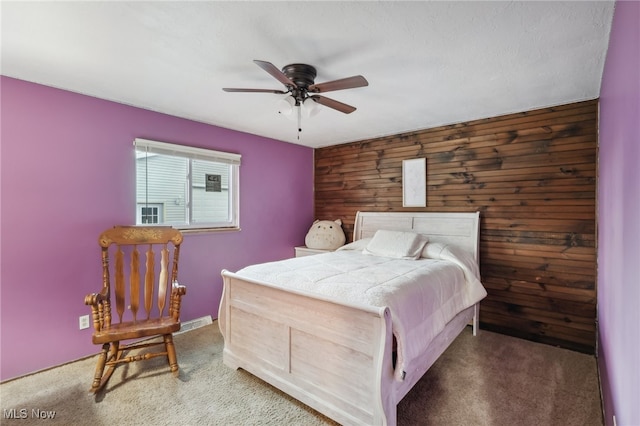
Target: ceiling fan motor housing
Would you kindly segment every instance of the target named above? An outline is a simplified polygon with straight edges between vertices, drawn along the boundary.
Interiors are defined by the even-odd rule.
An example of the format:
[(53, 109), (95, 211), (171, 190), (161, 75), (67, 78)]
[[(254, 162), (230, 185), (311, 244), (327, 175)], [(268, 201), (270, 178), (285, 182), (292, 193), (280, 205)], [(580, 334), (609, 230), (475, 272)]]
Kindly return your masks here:
[(282, 67), (282, 72), (299, 87), (306, 90), (309, 86), (314, 84), (314, 81), (317, 74), (315, 67), (305, 64), (290, 64)]

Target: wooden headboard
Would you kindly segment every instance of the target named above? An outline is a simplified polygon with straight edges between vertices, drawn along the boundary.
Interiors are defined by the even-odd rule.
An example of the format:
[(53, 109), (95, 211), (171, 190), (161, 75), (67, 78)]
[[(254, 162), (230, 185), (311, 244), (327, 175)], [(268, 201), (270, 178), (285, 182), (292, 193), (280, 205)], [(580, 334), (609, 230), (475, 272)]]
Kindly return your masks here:
[(362, 212), (358, 211), (356, 215), (354, 229), (353, 241), (373, 236), (378, 229), (416, 232), (428, 236), (430, 242), (446, 243), (460, 248), (473, 254), (474, 258), (479, 262), (479, 244), (480, 216), (479, 212), (458, 213), (438, 212)]

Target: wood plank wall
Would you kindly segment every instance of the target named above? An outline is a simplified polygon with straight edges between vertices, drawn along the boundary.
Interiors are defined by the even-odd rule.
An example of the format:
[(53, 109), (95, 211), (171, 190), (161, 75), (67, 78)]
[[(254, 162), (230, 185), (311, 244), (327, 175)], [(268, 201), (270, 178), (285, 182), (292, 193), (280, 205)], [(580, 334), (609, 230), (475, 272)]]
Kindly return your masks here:
[[(354, 218), (357, 211), (481, 211), (481, 275), (489, 296), (481, 303), (481, 328), (588, 353), (595, 352), (596, 292), (596, 217), (597, 100), (593, 100), (480, 120), (317, 149), (315, 153), (315, 214), (317, 219), (342, 219), (348, 242), (352, 238)], [(427, 158), (427, 208), (402, 208), (402, 159)]]

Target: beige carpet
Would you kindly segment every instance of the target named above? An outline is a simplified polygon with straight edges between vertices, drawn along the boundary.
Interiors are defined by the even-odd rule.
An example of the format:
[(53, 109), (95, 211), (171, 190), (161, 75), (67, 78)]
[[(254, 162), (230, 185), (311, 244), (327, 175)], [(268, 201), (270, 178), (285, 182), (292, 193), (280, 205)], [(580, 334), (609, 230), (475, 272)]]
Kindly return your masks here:
[[(123, 366), (116, 370), (103, 395), (97, 399), (87, 393), (95, 365), (94, 357), (0, 384), (0, 425), (64, 425), (326, 425), (335, 423), (242, 370), (233, 370), (222, 364), (223, 341), (215, 320), (213, 324), (178, 335), (175, 339), (181, 369), (180, 378), (173, 378), (163, 358)], [(469, 329), (464, 331), (398, 406), (398, 424), (403, 425), (500, 425), (537, 426), (546, 425), (579, 426), (602, 425), (602, 419), (595, 357), (484, 331), (474, 338)], [(54, 419), (37, 418), (38, 413), (42, 416), (54, 414)]]

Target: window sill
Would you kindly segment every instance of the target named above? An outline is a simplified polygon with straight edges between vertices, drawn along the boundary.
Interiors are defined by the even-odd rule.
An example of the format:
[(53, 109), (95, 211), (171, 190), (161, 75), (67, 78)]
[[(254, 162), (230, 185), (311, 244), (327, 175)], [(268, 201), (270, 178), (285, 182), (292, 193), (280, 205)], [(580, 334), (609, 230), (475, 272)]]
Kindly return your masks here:
[(241, 231), (241, 227), (235, 227), (213, 228), (183, 228), (176, 226), (176, 229), (180, 230), (181, 233), (186, 234), (208, 233), (229, 232), (236, 232)]

